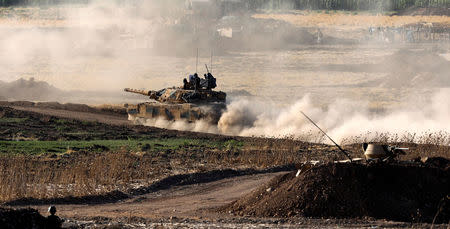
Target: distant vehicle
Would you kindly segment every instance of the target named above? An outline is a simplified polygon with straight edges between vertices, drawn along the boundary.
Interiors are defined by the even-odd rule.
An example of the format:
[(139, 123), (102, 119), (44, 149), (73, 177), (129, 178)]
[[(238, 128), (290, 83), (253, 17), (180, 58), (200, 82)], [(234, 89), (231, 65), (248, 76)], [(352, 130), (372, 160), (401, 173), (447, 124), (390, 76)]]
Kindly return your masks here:
[(125, 104), (130, 121), (131, 120), (138, 124), (143, 124), (148, 119), (155, 119), (162, 118), (169, 121), (175, 121), (179, 120), (189, 122), (194, 122), (200, 120), (204, 120), (212, 124), (217, 124), (222, 114), (226, 107), (226, 93), (221, 91), (216, 91), (212, 90), (216, 85), (216, 80), (209, 72), (204, 79), (200, 79), (196, 74), (190, 80), (184, 79), (184, 85), (180, 87), (175, 87), (165, 88), (157, 91), (149, 90), (141, 90), (126, 88), (123, 91), (149, 96), (153, 101), (133, 105)]

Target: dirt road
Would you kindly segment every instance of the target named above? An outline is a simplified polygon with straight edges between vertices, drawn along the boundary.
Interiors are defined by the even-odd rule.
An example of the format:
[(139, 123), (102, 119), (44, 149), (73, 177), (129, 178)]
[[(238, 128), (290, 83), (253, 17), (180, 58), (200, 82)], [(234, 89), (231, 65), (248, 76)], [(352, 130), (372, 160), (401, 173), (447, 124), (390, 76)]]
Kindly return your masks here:
[(127, 116), (111, 115), (104, 114), (98, 113), (87, 112), (77, 111), (71, 111), (56, 109), (33, 107), (12, 106), (12, 108), (19, 110), (26, 111), (30, 111), (47, 115), (59, 117), (64, 118), (68, 118), (80, 120), (87, 121), (99, 122), (112, 125), (126, 125), (131, 123), (127, 120)]
[[(327, 228), (331, 227), (350, 228), (375, 228), (379, 227), (390, 228), (411, 227), (410, 223), (384, 220), (364, 219), (319, 219), (298, 217), (294, 219), (264, 218), (257, 218), (239, 217), (229, 214), (216, 213), (214, 208), (230, 203), (238, 198), (251, 192), (276, 176), (286, 172), (278, 172), (234, 177), (207, 183), (179, 186), (168, 189), (134, 197), (121, 202), (113, 203), (88, 205), (84, 204), (68, 205), (56, 205), (58, 215), (63, 218), (68, 219), (63, 226), (68, 227), (72, 226), (81, 228), (90, 227), (103, 227), (107, 225), (119, 228), (247, 228)], [(40, 205), (36, 206), (28, 206), (37, 209), (42, 215), (47, 215), (47, 205)], [(413, 224), (417, 228), (429, 228), (430, 224)], [(435, 225), (436, 228), (446, 228), (446, 224)]]
[[(58, 215), (65, 218), (96, 217), (121, 218), (125, 217), (162, 218), (167, 217), (190, 218), (206, 218), (213, 217), (215, 213), (208, 209), (220, 206), (230, 202), (250, 192), (260, 185), (265, 183), (275, 176), (282, 173), (267, 173), (255, 175), (240, 176), (207, 183), (182, 186), (174, 187), (167, 190), (158, 191), (143, 195), (136, 196), (121, 202), (115, 203), (88, 205), (83, 204), (75, 205), (55, 205), (58, 210)], [(37, 209), (42, 213), (47, 212), (48, 205), (43, 206), (31, 206)]]

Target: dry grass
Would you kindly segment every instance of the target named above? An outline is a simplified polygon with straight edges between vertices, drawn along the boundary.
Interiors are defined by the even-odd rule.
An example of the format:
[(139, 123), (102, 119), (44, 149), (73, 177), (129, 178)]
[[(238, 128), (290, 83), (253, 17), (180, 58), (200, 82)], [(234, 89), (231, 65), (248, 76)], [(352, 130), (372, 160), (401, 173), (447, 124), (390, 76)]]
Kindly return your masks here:
[(127, 153), (119, 152), (120, 153), (73, 155), (66, 158), (52, 159), (29, 156), (2, 157), (0, 163), (0, 184), (0, 200), (5, 201), (28, 197), (41, 198), (49, 198), (70, 196), (78, 196), (98, 194), (108, 192), (114, 190), (121, 190), (133, 180), (152, 178), (152, 174), (156, 174), (160, 173), (159, 168), (152, 166), (152, 159)]
[[(225, 148), (221, 149), (207, 146), (203, 148), (181, 147), (175, 150), (171, 149), (162, 150), (158, 152), (131, 152), (125, 149), (114, 152), (103, 153), (85, 152), (70, 152), (56, 156), (43, 155), (39, 156), (1, 156), (0, 164), (0, 201), (8, 201), (26, 197), (41, 198), (48, 198), (102, 194), (115, 190), (125, 191), (138, 185), (147, 185), (158, 179), (171, 175), (214, 170), (224, 168), (265, 168), (273, 166), (299, 163), (308, 160), (318, 160), (327, 161), (345, 159), (334, 146), (316, 143), (310, 141), (324, 141), (323, 137), (316, 134), (310, 133), (300, 139), (291, 137), (281, 139), (261, 138), (240, 138), (228, 141)], [(352, 157), (362, 157), (361, 142), (377, 142), (411, 148), (403, 159), (411, 159), (415, 157), (438, 156), (450, 158), (450, 134), (446, 132), (435, 133), (392, 135), (381, 133), (371, 133), (347, 139), (343, 142), (343, 147), (349, 152)]]
[[(391, 16), (375, 14), (368, 12), (351, 13), (350, 11), (337, 11), (329, 12), (302, 10), (296, 10), (295, 14), (289, 13), (271, 13), (257, 14), (253, 15), (254, 18), (282, 20), (302, 27), (342, 27), (365, 28), (372, 26), (379, 26), (383, 27), (388, 26), (398, 27), (409, 24), (425, 22), (432, 23), (439, 23), (450, 27), (450, 17), (446, 16)], [(76, 24), (77, 23), (61, 17), (65, 9), (55, 8), (42, 9), (29, 7), (27, 8), (0, 8), (0, 26), (29, 27), (35, 26), (44, 27), (64, 27)]]
[(306, 144), (292, 139), (256, 139), (247, 141), (243, 147), (242, 142), (234, 140), (229, 141), (225, 149), (206, 147), (202, 149), (189, 148), (173, 150), (165, 150), (158, 152), (131, 152), (127, 150), (116, 152), (101, 153), (89, 152), (70, 152), (60, 155), (22, 156), (0, 156), (0, 201), (8, 201), (23, 198), (54, 198), (70, 196), (80, 196), (101, 194), (116, 190), (126, 191), (134, 185), (146, 185), (156, 180), (170, 175), (214, 170), (222, 168), (262, 168), (298, 162), (306, 159), (298, 156), (302, 153), (296, 150)]
[(315, 13), (307, 12), (300, 14), (257, 14), (252, 17), (256, 18), (282, 20), (291, 23), (297, 26), (306, 27), (344, 27), (363, 28), (367, 28), (371, 26), (382, 27), (390, 26), (395, 27), (400, 27), (408, 24), (424, 22), (433, 23), (441, 23), (444, 25), (450, 26), (450, 17), (446, 16), (395, 16), (375, 15), (365, 14), (359, 15), (344, 13), (333, 13), (329, 14), (323, 13)]

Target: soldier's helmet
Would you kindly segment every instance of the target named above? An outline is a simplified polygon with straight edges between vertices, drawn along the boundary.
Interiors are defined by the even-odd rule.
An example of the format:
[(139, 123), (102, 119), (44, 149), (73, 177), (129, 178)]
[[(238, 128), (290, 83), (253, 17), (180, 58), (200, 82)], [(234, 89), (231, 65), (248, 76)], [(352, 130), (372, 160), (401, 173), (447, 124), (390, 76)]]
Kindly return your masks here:
[(55, 206), (51, 206), (48, 208), (48, 212), (53, 215), (56, 213), (56, 207)]

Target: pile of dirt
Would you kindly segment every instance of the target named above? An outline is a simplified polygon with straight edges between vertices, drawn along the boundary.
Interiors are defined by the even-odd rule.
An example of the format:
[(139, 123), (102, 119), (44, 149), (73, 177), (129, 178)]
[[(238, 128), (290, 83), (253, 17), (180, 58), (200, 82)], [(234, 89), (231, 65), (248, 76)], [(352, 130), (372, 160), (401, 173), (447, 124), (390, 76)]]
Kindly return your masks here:
[(37, 229), (42, 228), (47, 228), (46, 222), (46, 218), (39, 214), (37, 210), (31, 208), (21, 209), (4, 208), (0, 207), (0, 227), (3, 229), (26, 228), (33, 228)]
[(21, 78), (20, 79), (8, 83), (4, 82), (0, 82), (0, 97), (3, 100), (7, 99), (22, 100), (49, 100), (57, 98), (63, 94), (63, 91), (60, 90), (44, 81), (36, 81), (33, 77), (28, 80)]
[[(370, 217), (394, 220), (421, 222), (431, 222), (437, 213), (438, 205), (448, 200), (447, 196), (450, 190), (449, 177), (449, 164), (447, 163), (444, 168), (422, 164), (369, 164), (331, 163), (304, 169), (297, 177), (295, 171), (275, 178), (269, 183), (248, 195), (221, 208), (220, 211), (239, 215), (263, 217), (291, 217), (295, 216), (318, 217), (335, 217), (339, 218), (354, 217)], [(447, 222), (449, 215), (448, 203), (444, 203), (443, 209), (436, 218), (437, 222)]]
[(123, 107), (111, 106), (105, 105), (93, 107), (85, 104), (70, 103), (48, 102), (41, 102), (19, 101), (0, 101), (0, 106), (21, 107), (31, 107), (47, 109), (64, 110), (69, 111), (86, 112), (102, 114), (122, 116), (122, 117), (126, 117), (127, 115), (126, 109)]

